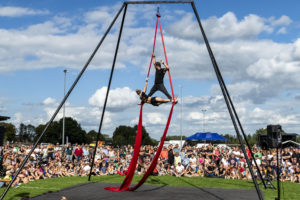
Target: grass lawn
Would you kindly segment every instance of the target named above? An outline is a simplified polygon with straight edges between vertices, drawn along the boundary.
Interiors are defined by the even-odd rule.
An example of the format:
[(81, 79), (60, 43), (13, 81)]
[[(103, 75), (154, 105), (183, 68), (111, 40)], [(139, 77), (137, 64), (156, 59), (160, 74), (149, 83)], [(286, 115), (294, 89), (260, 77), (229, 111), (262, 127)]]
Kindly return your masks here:
[[(145, 184), (157, 185), (180, 186), (190, 187), (209, 188), (220, 188), (251, 189), (255, 190), (254, 185), (252, 181), (234, 180), (230, 180), (214, 178), (203, 178), (195, 177), (191, 178), (187, 177), (183, 177), (179, 178), (170, 176), (164, 176), (158, 177), (150, 176)], [(54, 191), (62, 189), (68, 187), (88, 182), (86, 177), (64, 177), (62, 178), (56, 178), (34, 181), (27, 184), (23, 184), (17, 188), (11, 188), (4, 199), (7, 200), (16, 200), (20, 199), (25, 196), (30, 196), (30, 197), (45, 193), (49, 191)], [(300, 200), (300, 184), (286, 182), (281, 183), (281, 200)], [(92, 177), (92, 182), (103, 182), (120, 183), (124, 180), (124, 176), (114, 175), (116, 176), (102, 176)], [(262, 183), (259, 187), (263, 190), (264, 196), (266, 200), (274, 200), (277, 195), (277, 190), (268, 189), (264, 191)], [(135, 184), (141, 179), (141, 176), (135, 176), (132, 183)], [(4, 188), (0, 188), (1, 195), (4, 191)], [(272, 182), (275, 187), (277, 186), (276, 182)]]

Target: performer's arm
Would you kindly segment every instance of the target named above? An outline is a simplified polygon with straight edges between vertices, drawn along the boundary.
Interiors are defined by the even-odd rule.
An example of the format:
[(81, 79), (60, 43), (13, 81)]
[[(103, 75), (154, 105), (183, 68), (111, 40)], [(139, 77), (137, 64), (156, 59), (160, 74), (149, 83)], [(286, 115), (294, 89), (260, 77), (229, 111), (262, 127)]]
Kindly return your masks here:
[(169, 69), (169, 68), (168, 64), (163, 62), (163, 60), (160, 61), (162, 65), (163, 64), (165, 67), (165, 71), (168, 71)]
[(152, 55), (152, 60), (155, 67), (155, 65), (156, 61), (154, 52)]
[(148, 76), (146, 79), (145, 85), (143, 91), (145, 93), (146, 93), (148, 82)]

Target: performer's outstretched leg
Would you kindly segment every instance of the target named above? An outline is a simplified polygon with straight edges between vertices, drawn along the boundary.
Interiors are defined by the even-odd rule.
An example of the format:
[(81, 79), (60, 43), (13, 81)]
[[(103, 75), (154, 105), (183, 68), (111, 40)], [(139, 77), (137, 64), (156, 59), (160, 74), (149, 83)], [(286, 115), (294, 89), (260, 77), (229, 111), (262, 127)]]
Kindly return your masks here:
[(168, 99), (172, 99), (171, 95), (169, 94), (164, 85), (165, 84), (159, 84), (158, 86), (158, 90), (159, 90), (165, 94), (168, 98)]
[(159, 87), (158, 89), (157, 84), (154, 84), (149, 93), (148, 96), (151, 97), (155, 92), (159, 90)]

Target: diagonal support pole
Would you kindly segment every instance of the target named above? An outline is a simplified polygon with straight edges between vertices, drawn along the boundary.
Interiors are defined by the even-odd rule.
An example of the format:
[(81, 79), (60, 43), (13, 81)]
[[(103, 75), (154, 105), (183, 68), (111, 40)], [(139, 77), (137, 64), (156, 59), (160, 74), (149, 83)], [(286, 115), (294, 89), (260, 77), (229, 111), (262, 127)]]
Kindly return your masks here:
[(238, 115), (234, 116), (233, 113), (232, 108), (233, 110), (233, 103), (231, 106), (230, 101), (229, 93), (226, 92), (225, 85), (217, 64), (207, 38), (203, 28), (196, 8), (194, 2), (192, 2), (191, 5), (195, 14), (204, 40), (210, 57), (220, 86), (230, 115), (234, 127), (238, 138), (248, 166), (258, 195), (258, 199), (262, 200), (263, 198), (261, 191), (259, 189), (252, 167), (251, 163), (246, 152), (241, 136), (235, 120), (237, 120), (234, 118), (238, 118)]
[(34, 150), (37, 146), (41, 139), (44, 135), (48, 129), (50, 125), (54, 120), (60, 110), (77, 84), (80, 79), (97, 52), (109, 32), (114, 24), (119, 15), (125, 6), (123, 5), (118, 12), (105, 33), (98, 44), (81, 71), (74, 82), (69, 90), (61, 102), (51, 118), (47, 124), (45, 128), (34, 144), (29, 153), (28, 153), (23, 161), (20, 166), (15, 175), (1, 196), (0, 199), (1, 200), (4, 198), (8, 191), (11, 187), (16, 178), (24, 167)]
[(92, 160), (91, 167), (88, 180), (89, 182), (91, 179), (91, 175), (94, 165), (94, 161), (98, 145), (99, 137), (99, 136), (101, 132), (104, 116), (106, 109), (107, 102), (109, 93), (112, 80), (115, 66), (115, 64), (117, 57), (119, 46), (121, 38), (123, 27), (125, 19), (127, 8), (127, 4), (123, 4), (122, 9), (125, 5), (124, 13), (123, 11), (123, 16), (119, 33), (118, 40), (116, 46), (113, 62), (110, 75), (109, 81), (106, 94), (105, 101), (103, 107), (103, 109), (102, 114), (98, 131), (97, 136), (95, 147), (93, 154)]
[[(220, 71), (218, 67), (216, 68), (216, 72), (220, 78), (221, 84), (222, 84), (229, 101), (231, 107), (234, 113), (235, 117), (237, 121), (241, 131), (243, 135), (243, 137), (245, 141), (250, 152), (251, 157), (254, 158), (254, 155), (249, 144), (248, 140), (241, 123), (239, 119), (238, 115), (235, 108), (228, 91), (225, 83), (223, 79)], [(260, 170), (258, 170), (258, 174), (263, 184), (265, 189), (267, 189), (266, 183), (265, 182), (263, 178)], [(255, 159), (253, 159), (255, 165), (257, 169), (259, 169), (258, 165)]]
[[(254, 158), (254, 155), (252, 151), (246, 135), (243, 128), (238, 116), (238, 115), (231, 99), (225, 83), (222, 77), (221, 73), (218, 68), (217, 71), (217, 72), (221, 78), (222, 79), (220, 79), (224, 88), (225, 92), (227, 96), (232, 109), (241, 131), (243, 135), (243, 137), (250, 152), (251, 157)], [(253, 159), (255, 165), (258, 170), (257, 171), (261, 181), (262, 181), (263, 184), (265, 189), (267, 189), (266, 183), (265, 182), (262, 176), (261, 171), (260, 171), (257, 163), (255, 159)]]

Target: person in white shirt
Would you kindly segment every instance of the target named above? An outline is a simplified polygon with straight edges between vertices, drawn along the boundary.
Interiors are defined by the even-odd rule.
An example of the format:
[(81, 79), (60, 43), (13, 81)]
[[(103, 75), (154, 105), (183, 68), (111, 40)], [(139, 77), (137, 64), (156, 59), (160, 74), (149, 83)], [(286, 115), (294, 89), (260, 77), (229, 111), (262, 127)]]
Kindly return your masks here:
[(178, 164), (175, 169), (175, 173), (174, 173), (176, 177), (178, 177), (183, 176), (183, 175), (185, 172), (184, 166), (180, 164), (182, 163), (180, 162), (178, 162)]

